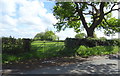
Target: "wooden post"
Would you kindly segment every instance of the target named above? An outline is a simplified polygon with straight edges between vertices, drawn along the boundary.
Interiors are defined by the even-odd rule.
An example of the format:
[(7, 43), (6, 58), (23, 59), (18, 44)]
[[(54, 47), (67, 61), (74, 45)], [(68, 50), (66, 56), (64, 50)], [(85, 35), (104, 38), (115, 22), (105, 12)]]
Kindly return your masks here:
[(24, 52), (26, 52), (30, 51), (31, 45), (31, 40), (29, 39), (23, 39), (23, 46)]

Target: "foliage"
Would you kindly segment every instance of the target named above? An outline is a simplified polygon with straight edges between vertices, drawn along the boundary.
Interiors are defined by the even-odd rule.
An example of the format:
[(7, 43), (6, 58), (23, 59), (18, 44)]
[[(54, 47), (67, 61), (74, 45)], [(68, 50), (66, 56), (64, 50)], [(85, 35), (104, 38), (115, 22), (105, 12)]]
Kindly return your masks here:
[(26, 47), (26, 45), (29, 46), (28, 49), (30, 48), (30, 45), (29, 47), (30, 43), (27, 43), (23, 40), (25, 39), (19, 39), (21, 38), (17, 39), (10, 37), (2, 37), (2, 53), (5, 54), (3, 53), (12, 54), (17, 54), (22, 53), (28, 51)]
[(87, 37), (89, 38), (80, 39), (70, 38), (66, 38), (65, 42), (65, 46), (69, 48), (77, 47), (81, 45), (84, 45), (89, 47), (102, 46), (120, 46), (120, 39), (115, 39), (111, 40), (103, 39), (95, 38)]
[(65, 47), (69, 48), (73, 48), (79, 46), (80, 42), (79, 39), (71, 38), (66, 38), (65, 41)]
[(51, 31), (46, 31), (45, 34), (45, 40), (51, 40), (52, 41), (58, 39), (56, 35), (54, 35), (56, 34)]
[(101, 37), (98, 39), (103, 40), (107, 40), (106, 37)]
[(116, 52), (120, 51), (120, 49), (119, 51), (120, 47), (116, 46), (101, 46), (91, 47), (93, 48), (85, 46), (82, 45), (78, 48), (77, 53), (77, 54), (84, 57), (88, 56), (97, 55), (111, 54), (118, 53)]
[[(120, 31), (118, 27), (118, 25), (116, 25), (118, 22), (118, 20), (115, 21), (114, 19), (109, 19), (111, 16), (111, 12), (116, 10), (120, 9), (120, 8), (116, 9), (114, 9), (112, 8), (119, 4), (116, 2), (93, 2), (90, 1), (86, 2), (56, 2), (56, 4), (53, 9), (53, 13), (56, 18), (57, 20), (58, 18), (58, 22), (54, 25), (57, 30), (59, 31), (64, 30), (67, 28), (74, 28), (74, 29), (77, 33), (81, 31), (81, 26), (82, 24), (85, 29), (87, 33), (87, 36), (90, 37), (95, 37), (93, 36), (95, 28), (101, 28), (101, 27), (108, 31), (108, 29), (110, 29), (115, 31), (116, 32)], [(88, 15), (91, 17), (91, 21), (89, 22), (86, 21), (86, 19)], [(107, 22), (110, 23), (110, 28), (107, 29), (108, 25), (106, 25)], [(108, 10), (103, 10), (105, 9), (110, 9)], [(105, 25), (100, 25), (100, 24), (104, 24)], [(111, 28), (112, 26), (112, 29)]]
[(54, 31), (45, 31), (47, 32), (42, 32), (35, 35), (34, 40), (47, 40), (52, 41), (57, 39), (59, 38), (55, 35), (56, 34), (52, 32)]
[(97, 36), (94, 32), (93, 34), (93, 37), (96, 38), (97, 38)]
[(78, 16), (74, 17), (74, 16), (73, 12), (74, 14), (75, 8), (75, 4), (74, 4), (70, 2), (57, 2), (53, 9), (54, 9), (54, 12), (53, 13), (57, 20), (58, 19), (59, 20), (57, 24), (56, 23), (56, 27), (58, 31), (63, 30), (65, 30), (65, 28), (72, 28), (77, 29), (74, 31), (79, 32), (80, 32), (80, 29), (77, 28), (79, 28), (81, 23), (79, 22), (81, 21), (72, 21), (67, 19), (71, 16), (73, 16), (71, 19), (78, 19)]
[(81, 38), (79, 39), (84, 38), (86, 37), (85, 33), (79, 33), (75, 35), (75, 38)]
[(18, 61), (16, 62), (23, 61), (29, 59), (41, 59), (45, 58), (58, 57), (71, 56), (75, 56), (77, 54), (80, 56), (86, 57), (85, 56), (97, 55), (110, 54), (118, 52), (120, 48), (120, 45), (119, 47), (117, 46), (103, 46), (89, 47), (85, 46), (81, 45), (83, 46), (79, 46), (72, 48), (66, 47), (64, 46), (64, 42), (52, 42), (48, 41), (50, 42), (46, 41), (35, 41), (31, 43), (31, 51), (29, 52), (21, 53), (12, 55), (6, 54), (6, 53), (2, 55), (2, 62), (5, 63), (10, 63), (11, 61), (15, 61), (13, 62)]
[(44, 33), (42, 31), (41, 33), (37, 33), (34, 38), (36, 40), (40, 39), (44, 39)]
[(68, 47), (64, 47), (63, 50), (59, 51), (60, 55), (64, 57), (65, 56), (75, 56), (76, 52), (76, 51), (78, 47), (74, 47), (70, 48)]
[(8, 63), (12, 61), (18, 61), (34, 58), (41, 58), (39, 59), (46, 58), (55, 57), (62, 56), (59, 54), (59, 50), (60, 52), (64, 47), (64, 43), (62, 42), (52, 42), (44, 41), (46, 42), (42, 41), (35, 41), (31, 43), (31, 51), (24, 53), (20, 54), (22, 53), (11, 55), (7, 54), (6, 53), (2, 55), (3, 63)]
[(115, 34), (116, 32), (120, 32), (120, 19), (117, 19), (114, 17), (109, 19), (108, 19), (106, 24), (104, 20), (103, 19), (103, 23), (100, 24), (100, 28), (101, 27), (106, 30), (104, 30), (105, 35), (109, 36), (111, 34)]

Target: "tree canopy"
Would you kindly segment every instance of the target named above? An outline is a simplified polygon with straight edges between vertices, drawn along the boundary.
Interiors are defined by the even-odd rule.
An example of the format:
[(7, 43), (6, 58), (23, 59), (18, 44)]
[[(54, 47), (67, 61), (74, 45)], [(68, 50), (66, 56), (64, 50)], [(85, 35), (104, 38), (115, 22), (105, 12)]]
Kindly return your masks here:
[(34, 39), (37, 40), (47, 40), (51, 41), (59, 39), (58, 38), (57, 34), (56, 36), (55, 33), (52, 31), (45, 31), (47, 32), (42, 32), (35, 35)]
[(120, 19), (113, 18), (109, 18), (111, 19), (108, 19), (106, 23), (103, 21), (104, 22), (100, 24), (100, 28), (101, 26), (104, 30), (105, 29), (104, 33), (109, 36), (111, 34), (115, 34), (116, 32), (120, 32)]
[[(57, 30), (58, 31), (65, 30), (67, 28), (74, 28), (75, 32), (77, 32), (77, 33), (81, 31), (81, 26), (82, 24), (87, 33), (87, 37), (93, 37), (95, 28), (102, 28), (106, 30), (106, 32), (110, 32), (108, 31), (111, 30), (115, 32), (120, 32), (120, 28), (117, 27), (120, 27), (120, 23), (119, 25), (118, 22), (120, 20), (113, 18), (111, 18), (109, 14), (113, 11), (118, 11), (120, 8), (113, 8), (117, 5), (120, 4), (120, 3), (116, 2), (56, 2), (56, 4), (53, 9), (53, 13), (56, 18), (57, 20), (58, 18), (58, 22), (54, 25)], [(90, 22), (85, 18), (90, 17), (91, 19), (91, 21)]]

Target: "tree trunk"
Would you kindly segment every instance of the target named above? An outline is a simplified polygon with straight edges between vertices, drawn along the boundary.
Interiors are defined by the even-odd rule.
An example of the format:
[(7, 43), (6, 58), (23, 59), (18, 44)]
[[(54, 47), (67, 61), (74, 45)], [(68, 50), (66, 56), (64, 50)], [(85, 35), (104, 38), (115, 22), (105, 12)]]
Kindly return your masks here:
[[(105, 2), (101, 2), (100, 7), (100, 9), (97, 9), (100, 11), (96, 14), (101, 14), (97, 16), (99, 17), (97, 19), (97, 17), (93, 19), (95, 20), (89, 28), (87, 25), (87, 23), (84, 16), (83, 11), (80, 7), (79, 9), (79, 3), (75, 3), (76, 5), (76, 9), (80, 17), (80, 21), (81, 20), (84, 27), (87, 33), (87, 37), (92, 37), (93, 39), (94, 35), (94, 31), (97, 26), (101, 23), (104, 17), (104, 10), (103, 12), (104, 8)], [(94, 13), (93, 15), (95, 15)]]
[(87, 37), (92, 37), (93, 39), (94, 35), (94, 29), (88, 29), (87, 31), (86, 29), (87, 35)]

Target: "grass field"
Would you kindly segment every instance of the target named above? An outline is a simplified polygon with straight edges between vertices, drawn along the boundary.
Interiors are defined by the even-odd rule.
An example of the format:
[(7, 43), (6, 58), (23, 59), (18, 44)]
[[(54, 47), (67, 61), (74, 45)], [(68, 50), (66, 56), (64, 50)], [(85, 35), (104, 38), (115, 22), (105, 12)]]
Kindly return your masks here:
[(45, 51), (43, 52), (50, 50), (52, 48), (56, 48), (60, 49), (63, 45), (64, 47), (64, 42), (49, 42), (45, 41), (47, 42), (43, 41), (35, 41), (31, 43), (32, 48), (30, 49), (34, 51), (34, 50), (39, 51)]
[(45, 58), (52, 57), (59, 56), (59, 53), (58, 52), (64, 48), (64, 42), (46, 42), (42, 41), (38, 42), (40, 41), (35, 41), (31, 44), (32, 45), (31, 50), (31, 51), (35, 51), (40, 54), (37, 56), (39, 57), (43, 58), (41, 57)]

